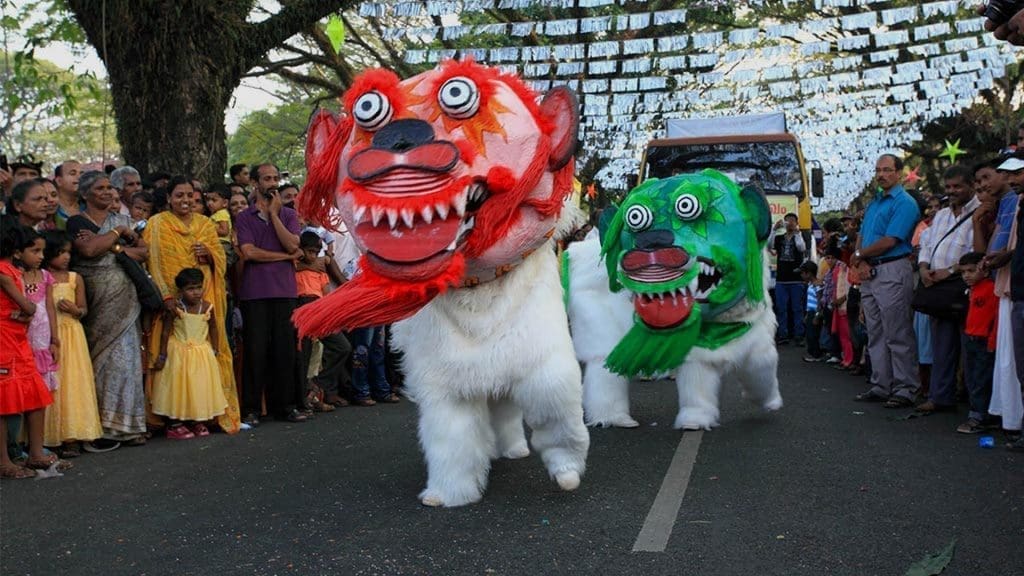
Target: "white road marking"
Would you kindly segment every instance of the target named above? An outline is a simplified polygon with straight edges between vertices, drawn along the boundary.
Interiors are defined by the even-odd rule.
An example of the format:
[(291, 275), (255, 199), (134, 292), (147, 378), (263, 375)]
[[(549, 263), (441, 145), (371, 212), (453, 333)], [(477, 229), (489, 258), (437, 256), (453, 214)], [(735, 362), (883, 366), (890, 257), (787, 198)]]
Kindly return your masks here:
[(664, 552), (676, 521), (691, 475), (704, 431), (688, 431), (683, 434), (657, 495), (651, 507), (632, 549), (633, 552)]

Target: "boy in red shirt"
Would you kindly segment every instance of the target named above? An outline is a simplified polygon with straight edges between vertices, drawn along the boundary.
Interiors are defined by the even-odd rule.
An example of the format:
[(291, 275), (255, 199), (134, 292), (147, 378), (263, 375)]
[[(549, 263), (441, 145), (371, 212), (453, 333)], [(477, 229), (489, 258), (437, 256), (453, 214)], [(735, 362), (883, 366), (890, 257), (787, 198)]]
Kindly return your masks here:
[(964, 254), (959, 261), (959, 270), (965, 282), (970, 288), (968, 312), (964, 329), (966, 361), (964, 375), (970, 402), (969, 419), (957, 427), (957, 433), (974, 434), (990, 428), (1000, 428), (999, 418), (991, 415), (987, 411), (992, 395), (996, 322), (1000, 300), (994, 293), (994, 280), (979, 269), (984, 254), (977, 252)]

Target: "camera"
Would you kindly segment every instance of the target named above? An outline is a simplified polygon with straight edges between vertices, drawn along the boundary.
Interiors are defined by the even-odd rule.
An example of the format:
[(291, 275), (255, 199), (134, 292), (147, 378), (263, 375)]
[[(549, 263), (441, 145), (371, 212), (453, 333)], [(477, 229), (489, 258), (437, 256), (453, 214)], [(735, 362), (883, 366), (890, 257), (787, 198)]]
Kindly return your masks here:
[(1024, 0), (990, 0), (987, 4), (985, 11), (985, 17), (998, 26), (1004, 24), (1008, 21), (1018, 12), (1024, 9)]

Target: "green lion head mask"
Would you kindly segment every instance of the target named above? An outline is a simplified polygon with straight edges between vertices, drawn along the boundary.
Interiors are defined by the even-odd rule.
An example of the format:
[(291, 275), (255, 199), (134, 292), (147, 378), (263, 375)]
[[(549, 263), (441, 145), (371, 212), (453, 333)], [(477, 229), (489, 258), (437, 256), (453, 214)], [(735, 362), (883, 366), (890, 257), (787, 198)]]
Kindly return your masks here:
[(673, 369), (683, 362), (692, 346), (715, 347), (732, 338), (714, 319), (744, 301), (757, 304), (764, 299), (762, 251), (771, 231), (770, 213), (766, 199), (756, 188), (741, 189), (722, 173), (708, 169), (698, 173), (648, 180), (630, 192), (619, 208), (609, 208), (603, 216), (602, 249), (612, 292), (625, 289), (633, 293), (635, 326), (607, 358), (608, 369), (624, 375), (653, 374)]

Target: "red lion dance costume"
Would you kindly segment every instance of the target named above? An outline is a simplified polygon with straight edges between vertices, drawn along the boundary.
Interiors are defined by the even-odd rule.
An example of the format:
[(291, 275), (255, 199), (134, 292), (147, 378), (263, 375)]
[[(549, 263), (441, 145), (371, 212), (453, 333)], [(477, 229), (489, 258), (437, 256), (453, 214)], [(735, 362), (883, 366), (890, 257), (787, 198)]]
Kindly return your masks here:
[(555, 88), (540, 100), (519, 78), (469, 61), (452, 62), (403, 81), (388, 70), (370, 70), (359, 76), (345, 95), (342, 117), (318, 110), (310, 122), (306, 152), (308, 180), (299, 200), (299, 210), (313, 221), (328, 222), (335, 206), (362, 252), (359, 273), (339, 290), (297, 312), (294, 319), (302, 335), (323, 335), (341, 330), (396, 322), (393, 340), (404, 352), (408, 389), (420, 409), (419, 431), (428, 466), (428, 482), (419, 499), (429, 506), (459, 506), (481, 499), (493, 457), (521, 458), (529, 454), (523, 427), (524, 416), (532, 431), (531, 441), (552, 476), (565, 491), (578, 487), (590, 441), (582, 419), (580, 373), (569, 335), (551, 239), (572, 183), (578, 116), (576, 97), (566, 88)]

